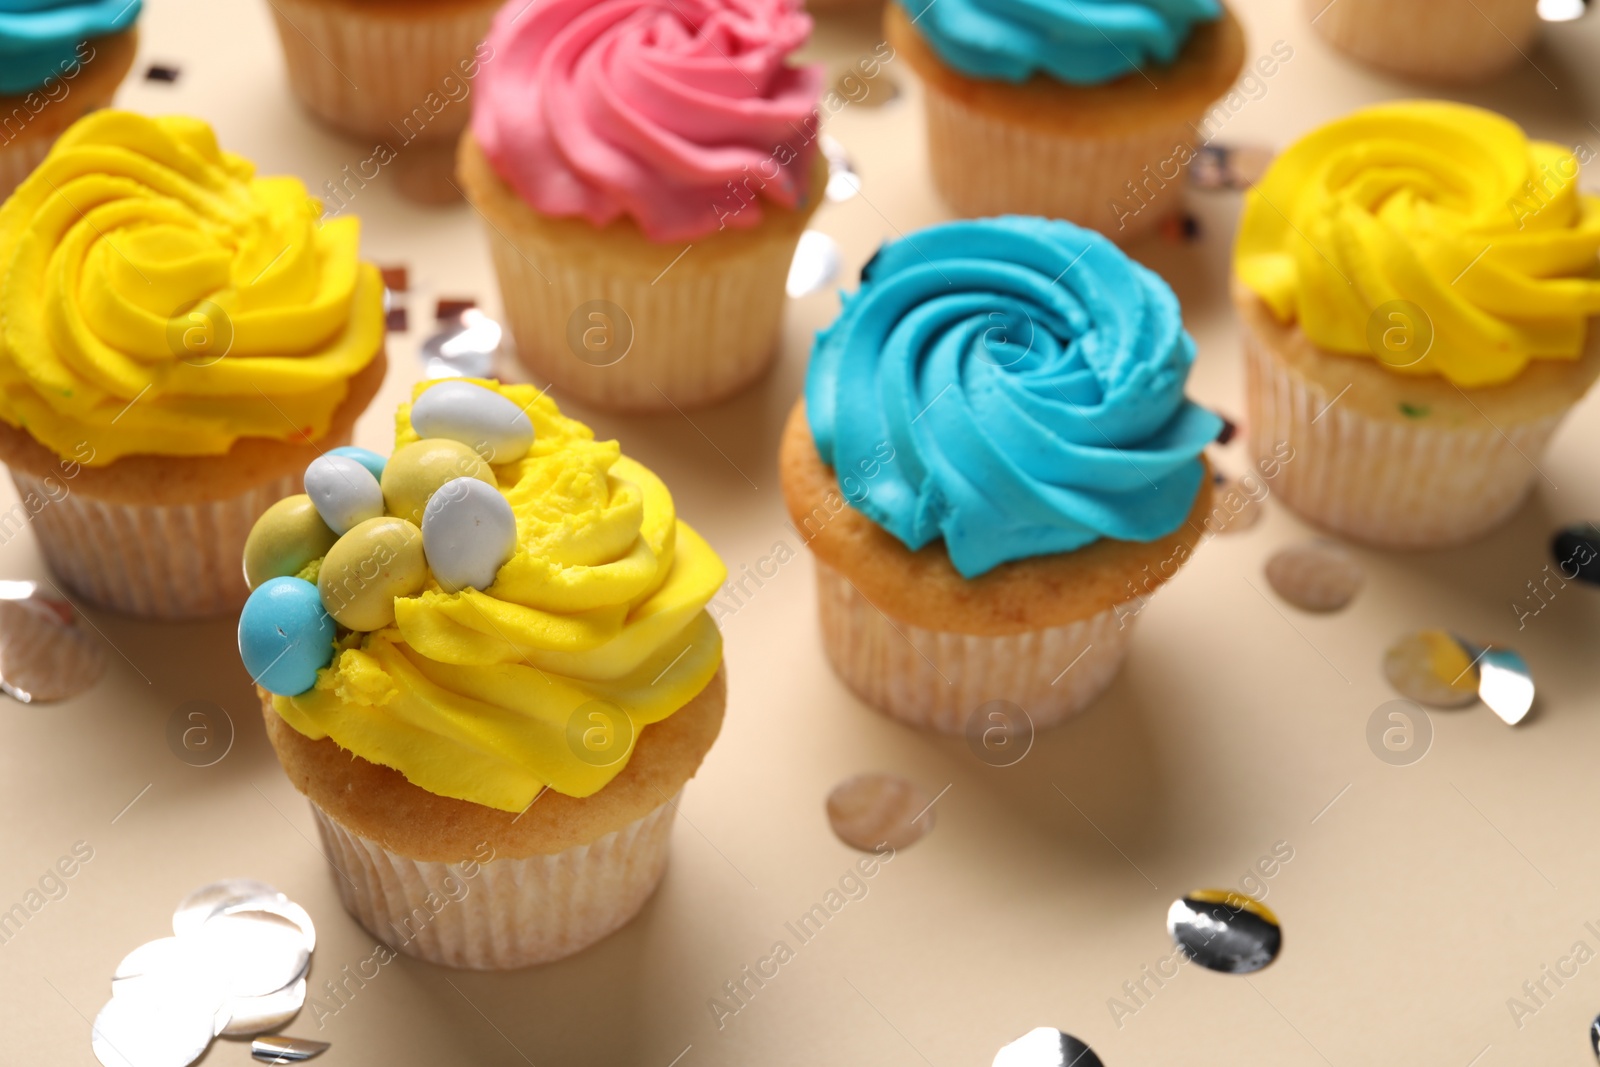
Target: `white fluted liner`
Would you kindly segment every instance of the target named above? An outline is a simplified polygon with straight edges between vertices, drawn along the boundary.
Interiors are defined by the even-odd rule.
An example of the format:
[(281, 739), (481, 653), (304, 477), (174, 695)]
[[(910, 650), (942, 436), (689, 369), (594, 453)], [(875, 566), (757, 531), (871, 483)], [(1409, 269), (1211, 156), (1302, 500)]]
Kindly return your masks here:
[[(460, 63), (470, 57), (485, 35), (499, 0), (470, 5), (440, 4), (438, 12), (419, 18), (414, 5), (406, 5), (400, 13), (386, 12), (380, 4), (355, 5), (314, 0), (273, 0), (271, 5), (281, 38), (291, 86), (298, 99), (314, 115), (335, 128), (352, 134), (381, 138), (401, 151), (408, 140), (450, 141), (464, 129), (470, 116), (470, 97), (452, 100), (435, 114), (426, 104), (430, 93), (447, 101), (446, 77), (464, 82)], [(420, 106), (428, 117), (426, 123), (414, 118), (409, 130), (403, 123)]]
[(344, 906), (371, 934), (402, 952), (440, 965), (481, 970), (506, 970), (554, 961), (578, 952), (616, 931), (634, 917), (659, 884), (667, 863), (676, 798), (629, 825), (594, 842), (551, 855), (515, 859), (497, 858), (478, 866), (473, 877), (462, 866), (412, 860), (351, 832), (311, 803)]
[[(799, 237), (798, 228), (787, 238), (754, 242), (743, 255), (719, 257), (716, 269), (703, 270), (671, 261), (676, 249), (662, 246), (660, 275), (633, 275), (591, 266), (529, 235), (496, 225), (488, 232), (507, 317), (519, 358), (534, 375), (598, 407), (620, 411), (663, 411), (707, 405), (734, 395), (763, 375), (777, 354), (788, 273)], [(632, 344), (620, 360), (604, 367), (595, 364), (610, 356), (581, 358), (570, 340), (569, 321), (592, 301), (606, 301), (628, 317), (624, 324), (611, 309), (602, 312), (612, 320), (596, 324), (613, 332), (632, 328)], [(580, 336), (589, 320), (576, 327)], [(683, 257), (694, 257), (692, 246)]]
[(25, 133), (8, 144), (0, 145), (0, 202), (8, 197), (47, 155), (54, 143), (54, 137), (29, 136)]
[(243, 544), (256, 520), (275, 502), (301, 491), (301, 477), (287, 476), (225, 500), (182, 506), (144, 506), (107, 503), (72, 489), (70, 481), (52, 477), (53, 489), (32, 475), (13, 469), (11, 473), (20, 498), (44, 502), (31, 520), (41, 552), (53, 573), (74, 593), (97, 605), (139, 617), (166, 619), (215, 617), (238, 611), (249, 594), (242, 573)]
[(825, 651), (836, 672), (857, 695), (885, 713), (908, 724), (949, 734), (961, 734), (974, 710), (994, 699), (1008, 700), (1023, 708), (1036, 728), (1051, 727), (1084, 710), (1109, 686), (1125, 657), (1135, 612), (1113, 608), (1069, 625), (1004, 636), (981, 636), (928, 630), (888, 617), (871, 604), (846, 578), (818, 558), (816, 562), (821, 627)]
[[(927, 83), (925, 101), (931, 173), (937, 190), (956, 213), (969, 217), (1022, 214), (1061, 218), (1098, 231), (1121, 243), (1148, 233), (1182, 210), (1182, 191), (1187, 177), (1176, 148), (1193, 144), (1196, 134), (1184, 122), (1133, 131), (1119, 137), (1074, 137), (998, 120)], [(1163, 166), (1177, 175), (1167, 179), (1158, 172)], [(1121, 204), (1131, 215), (1124, 216), (1112, 204)]]
[(1334, 397), (1278, 358), (1246, 327), (1242, 338), (1246, 357), (1248, 423), (1252, 449), (1257, 459), (1268, 460), (1283, 442), (1294, 450), (1273, 483), (1274, 495), (1308, 520), (1356, 540), (1387, 547), (1439, 547), (1473, 541), (1507, 520), (1524, 499), (1537, 475), (1535, 467), (1565, 412), (1525, 423), (1495, 427), (1486, 419), (1476, 428), (1439, 429), (1395, 420), (1380, 420), (1334, 402)]
[(1353, 57), (1379, 69), (1430, 81), (1458, 84), (1481, 80), (1524, 61), (1533, 48), (1540, 24), (1536, 0), (1336, 0), (1302, 0), (1302, 10), (1323, 39)]

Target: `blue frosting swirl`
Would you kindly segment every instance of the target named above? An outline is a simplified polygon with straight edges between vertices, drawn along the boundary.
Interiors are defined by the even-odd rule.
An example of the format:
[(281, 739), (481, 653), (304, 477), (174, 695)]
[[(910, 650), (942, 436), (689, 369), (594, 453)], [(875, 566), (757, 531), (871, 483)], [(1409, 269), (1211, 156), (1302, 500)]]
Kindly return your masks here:
[(79, 60), (78, 47), (83, 41), (125, 30), (135, 22), (141, 10), (141, 0), (0, 0), (0, 94), (21, 94), (44, 87), (50, 77), (60, 78)]
[(978, 79), (1023, 82), (1039, 71), (1066, 83), (1085, 85), (1100, 84), (1152, 65), (1172, 63), (1197, 24), (1219, 20), (1223, 11), (1218, 0), (899, 0), (936, 53), (954, 69)]
[(1006, 217), (937, 225), (883, 247), (863, 271), (859, 291), (845, 297), (839, 319), (817, 335), (805, 389), (809, 423), (821, 458), (837, 471), (852, 473), (853, 505), (914, 551), (941, 536), (958, 572), (972, 579), (1007, 561), (1074, 550), (1103, 537), (1151, 542), (1183, 524), (1204, 478), (1199, 453), (1220, 433), (1221, 419), (1187, 400), (1182, 392), (1195, 356), (1195, 343), (1183, 328), (1177, 299), (1167, 284), (1100, 235), (1062, 221)]

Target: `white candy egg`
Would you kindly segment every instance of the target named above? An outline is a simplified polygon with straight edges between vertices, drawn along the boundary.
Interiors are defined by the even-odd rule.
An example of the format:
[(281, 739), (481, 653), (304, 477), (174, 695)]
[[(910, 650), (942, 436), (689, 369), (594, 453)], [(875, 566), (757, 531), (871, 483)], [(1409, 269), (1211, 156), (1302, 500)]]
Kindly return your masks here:
[(525, 456), (534, 441), (534, 428), (528, 415), (514, 403), (499, 393), (467, 381), (448, 381), (428, 388), (414, 403), (410, 417), (413, 428), (424, 438), (445, 438), (467, 444), (494, 465), (512, 462)]
[(366, 466), (347, 456), (329, 454), (319, 457), (308, 466), (304, 479), (304, 489), (324, 523), (337, 534), (342, 535), (362, 522), (384, 515), (384, 499), (379, 483)]
[(456, 478), (436, 490), (426, 507), (422, 524), (423, 546), (430, 570), (445, 592), (456, 592), (466, 588), (484, 589), (492, 584), (499, 569), (513, 556), (517, 545), (516, 522), (511, 506), (495, 487), (474, 478)]

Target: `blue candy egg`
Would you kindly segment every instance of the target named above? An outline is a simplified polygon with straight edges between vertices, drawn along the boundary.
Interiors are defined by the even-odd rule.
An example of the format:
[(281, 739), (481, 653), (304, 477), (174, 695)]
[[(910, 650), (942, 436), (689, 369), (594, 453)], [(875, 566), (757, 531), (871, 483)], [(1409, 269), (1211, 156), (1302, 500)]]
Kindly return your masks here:
[(304, 478), (304, 489), (324, 523), (337, 534), (342, 535), (361, 523), (384, 515), (384, 501), (380, 484), (365, 465), (351, 457), (328, 454), (319, 457), (307, 467)]
[(529, 416), (516, 404), (498, 392), (465, 380), (452, 380), (428, 387), (414, 402), (410, 415), (411, 425), (422, 438), (444, 438), (466, 444), (492, 464), (502, 464), (519, 460), (527, 454), (535, 438), (535, 431)]
[(343, 446), (328, 450), (327, 455), (344, 457), (352, 459), (359, 463), (369, 471), (375, 479), (381, 481), (382, 475), (387, 462), (386, 457), (367, 449), (354, 446)]
[(333, 660), (335, 625), (323, 606), (317, 586), (298, 577), (276, 577), (261, 584), (252, 592), (241, 613), (239, 625), (239, 645), (242, 661), (254, 682), (275, 695), (296, 696), (314, 687), (317, 672)]

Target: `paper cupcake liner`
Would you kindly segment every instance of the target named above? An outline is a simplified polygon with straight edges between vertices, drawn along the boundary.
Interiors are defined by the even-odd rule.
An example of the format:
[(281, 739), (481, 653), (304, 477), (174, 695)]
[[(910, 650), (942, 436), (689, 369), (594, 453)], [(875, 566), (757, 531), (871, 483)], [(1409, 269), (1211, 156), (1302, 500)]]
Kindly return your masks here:
[(1303, 0), (1303, 10), (1321, 36), (1336, 48), (1373, 67), (1422, 80), (1460, 84), (1480, 81), (1526, 58), (1539, 29), (1537, 0), (1472, 0), (1460, 3), (1443, 3), (1438, 0), (1326, 0)]
[(25, 132), (11, 142), (0, 146), (0, 202), (8, 197), (33, 171), (46, 157), (54, 143), (54, 137), (32, 136)]
[[(1098, 231), (1121, 243), (1147, 234), (1181, 210), (1186, 173), (1175, 161), (1179, 146), (1190, 146), (1195, 134), (1187, 122), (1131, 131), (1119, 137), (1083, 137), (1044, 131), (996, 118), (943, 91), (935, 82), (925, 82), (925, 106), (931, 174), (941, 196), (956, 213), (969, 217), (1022, 214), (1064, 219)], [(1177, 171), (1171, 179), (1161, 174), (1161, 167)]]
[(1252, 451), (1264, 462), (1285, 442), (1293, 449), (1292, 459), (1281, 463), (1272, 487), (1276, 496), (1306, 519), (1356, 540), (1388, 547), (1440, 547), (1474, 541), (1505, 521), (1521, 503), (1538, 474), (1534, 467), (1566, 412), (1519, 424), (1441, 429), (1373, 417), (1334, 403), (1334, 397), (1296, 372), (1246, 327), (1243, 340), (1246, 359), (1248, 424)]
[(22, 501), (38, 501), (37, 511), (23, 504), (11, 516), (0, 512), (0, 529), (13, 535), (21, 525), (32, 524), (48, 568), (75, 594), (99, 606), (139, 617), (166, 619), (214, 617), (238, 611), (249, 594), (242, 575), (243, 544), (256, 520), (276, 501), (301, 491), (300, 476), (287, 476), (225, 500), (178, 506), (146, 506), (109, 503), (91, 498), (54, 476), (47, 482), (15, 468), (10, 473)]
[[(798, 242), (799, 228), (776, 229), (735, 256), (723, 256), (707, 269), (683, 261), (672, 265), (673, 247), (661, 247), (662, 273), (655, 277), (621, 273), (570, 258), (569, 251), (518, 230), (514, 221), (491, 228), (490, 241), (507, 319), (520, 360), (532, 374), (595, 407), (617, 411), (645, 412), (704, 406), (736, 394), (763, 375), (777, 355), (789, 268)], [(605, 331), (606, 347), (594, 352), (583, 341), (591, 329)], [(623, 355), (615, 355), (626, 335), (632, 338)]]
[(400, 5), (398, 11), (381, 4), (330, 3), (325, 0), (274, 0), (271, 4), (282, 42), (291, 88), (304, 107), (320, 120), (348, 134), (381, 138), (402, 153), (410, 141), (452, 141), (468, 123), (471, 101), (455, 86), (467, 84), (462, 68), (486, 34), (498, 2), (437, 4), (438, 11), (423, 15), (420, 5)]
[(477, 865), (414, 861), (344, 828), (318, 806), (311, 804), (344, 906), (370, 933), (399, 951), (440, 965), (481, 970), (506, 970), (554, 961), (578, 952), (608, 936), (631, 920), (658, 886), (667, 864), (676, 798), (625, 827), (592, 842), (553, 854), (516, 859), (499, 858)]
[(1087, 709), (1111, 683), (1125, 658), (1135, 614), (1115, 607), (1072, 624), (1005, 636), (983, 636), (927, 630), (882, 614), (844, 576), (819, 559), (816, 563), (821, 627), (825, 651), (837, 674), (859, 697), (886, 714), (911, 725), (950, 734), (963, 734), (974, 711), (991, 700), (1007, 700), (1021, 707), (1036, 728), (1053, 726)]

